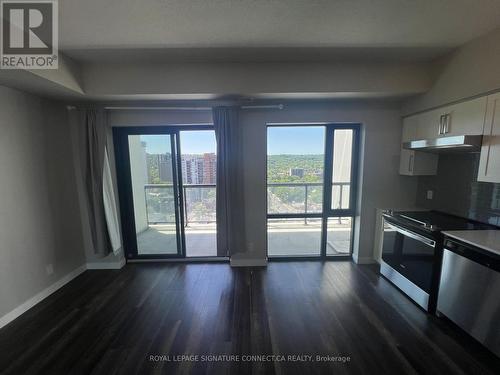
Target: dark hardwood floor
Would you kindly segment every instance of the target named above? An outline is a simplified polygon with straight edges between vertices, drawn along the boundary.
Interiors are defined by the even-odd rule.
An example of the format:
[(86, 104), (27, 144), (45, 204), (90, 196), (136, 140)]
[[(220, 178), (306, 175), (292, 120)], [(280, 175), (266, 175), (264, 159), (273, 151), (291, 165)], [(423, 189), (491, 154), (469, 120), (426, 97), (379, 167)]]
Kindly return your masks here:
[[(130, 264), (120, 271), (88, 271), (7, 326), (0, 330), (0, 373), (5, 374), (184, 374), (199, 373), (222, 374), (312, 374), (316, 373), (363, 374), (498, 374), (500, 361), (448, 321), (427, 315), (378, 275), (373, 266), (358, 266), (349, 262), (274, 262), (265, 269), (230, 268), (228, 264)], [(175, 361), (175, 355), (198, 355), (198, 361)], [(293, 361), (292, 355), (313, 355), (313, 361)], [(218, 361), (205, 361), (203, 355), (218, 355)], [(235, 355), (237, 360), (222, 361), (222, 355)], [(330, 356), (330, 361), (317, 361), (317, 355)], [(269, 361), (274, 353), (276, 361)]]

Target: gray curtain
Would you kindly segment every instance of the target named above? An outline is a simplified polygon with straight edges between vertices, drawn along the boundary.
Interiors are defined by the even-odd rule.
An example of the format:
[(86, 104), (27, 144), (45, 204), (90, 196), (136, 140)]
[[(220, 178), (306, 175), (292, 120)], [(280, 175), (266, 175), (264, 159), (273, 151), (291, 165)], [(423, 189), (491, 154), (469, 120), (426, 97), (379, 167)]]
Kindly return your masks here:
[(217, 185), (216, 189), (217, 229), (217, 254), (222, 257), (244, 251), (246, 242), (245, 235), (243, 175), (244, 175), (241, 153), (243, 141), (239, 121), (239, 109), (234, 107), (214, 107), (213, 112), (213, 119), (217, 143)]
[(106, 147), (106, 134), (107, 120), (105, 110), (97, 109), (78, 109), (75, 112), (78, 129), (79, 156), (82, 176), (84, 181), (85, 199), (87, 204), (89, 224), (94, 251), (95, 255), (106, 256), (112, 251), (107, 225), (103, 194), (103, 178)]

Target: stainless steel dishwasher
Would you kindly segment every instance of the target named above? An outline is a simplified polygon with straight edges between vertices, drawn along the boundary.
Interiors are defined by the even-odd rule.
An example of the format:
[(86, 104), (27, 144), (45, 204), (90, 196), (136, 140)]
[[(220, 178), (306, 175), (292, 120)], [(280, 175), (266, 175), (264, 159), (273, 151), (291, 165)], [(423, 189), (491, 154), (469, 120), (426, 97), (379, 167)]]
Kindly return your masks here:
[(442, 268), (437, 305), (437, 315), (444, 315), (500, 357), (500, 256), (461, 242), (446, 237), (444, 248)]

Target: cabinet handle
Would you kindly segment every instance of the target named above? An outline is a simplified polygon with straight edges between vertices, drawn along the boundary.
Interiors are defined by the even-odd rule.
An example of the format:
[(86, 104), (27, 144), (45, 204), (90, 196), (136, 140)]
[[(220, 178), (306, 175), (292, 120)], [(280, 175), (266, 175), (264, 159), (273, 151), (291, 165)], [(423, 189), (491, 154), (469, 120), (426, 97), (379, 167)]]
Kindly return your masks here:
[(438, 135), (439, 135), (443, 134), (443, 131), (444, 115), (441, 115), (440, 117), (438, 129)]
[(414, 155), (412, 155), (414, 154), (410, 155), (408, 167), (409, 172), (413, 172), (413, 167)]
[(445, 116), (444, 114), (444, 126), (443, 133), (445, 134), (449, 132), (450, 118), (450, 114), (446, 114)]

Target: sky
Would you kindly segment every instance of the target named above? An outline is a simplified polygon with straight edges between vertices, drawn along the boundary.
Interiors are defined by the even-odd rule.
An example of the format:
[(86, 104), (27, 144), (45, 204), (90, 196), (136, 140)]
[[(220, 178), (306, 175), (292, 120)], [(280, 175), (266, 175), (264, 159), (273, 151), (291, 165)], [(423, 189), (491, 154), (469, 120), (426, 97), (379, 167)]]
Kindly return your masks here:
[[(182, 154), (193, 154), (216, 153), (216, 146), (215, 135), (213, 131), (202, 131), (200, 130), (196, 131), (180, 131), (181, 149)], [(141, 135), (141, 141), (146, 142), (147, 145), (146, 152), (150, 154), (162, 154), (171, 152), (170, 137), (169, 135)]]
[(277, 126), (275, 127), (268, 127), (267, 139), (268, 143), (268, 155), (291, 154), (298, 154), (302, 155), (309, 154), (324, 154), (325, 132), (325, 127), (315, 127), (311, 126), (305, 127), (281, 127)]
[[(325, 128), (312, 126), (304, 127), (276, 127), (268, 127), (268, 132), (267, 139), (268, 143), (267, 148), (269, 155), (288, 154), (324, 154)], [(181, 152), (184, 154), (201, 154), (205, 153), (216, 152), (216, 146), (215, 135), (213, 131), (180, 131), (181, 145)], [(141, 140), (147, 143), (147, 152), (151, 154), (160, 154), (170, 152), (170, 139), (169, 135), (141, 135)]]

